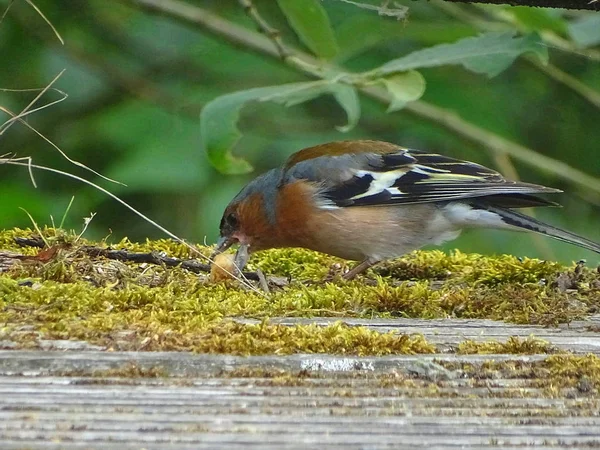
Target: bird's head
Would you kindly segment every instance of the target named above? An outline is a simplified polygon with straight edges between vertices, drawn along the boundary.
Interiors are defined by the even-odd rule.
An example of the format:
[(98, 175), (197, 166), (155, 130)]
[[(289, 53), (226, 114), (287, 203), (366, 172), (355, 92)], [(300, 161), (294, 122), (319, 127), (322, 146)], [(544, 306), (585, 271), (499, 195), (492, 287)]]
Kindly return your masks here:
[(220, 224), (220, 235), (214, 255), (226, 250), (234, 244), (239, 244), (240, 247), (236, 255), (236, 263), (240, 269), (246, 264), (248, 255), (253, 251), (270, 248), (276, 246), (274, 241), (275, 235), (275, 206), (277, 199), (277, 189), (281, 176), (281, 169), (274, 169), (253, 180), (241, 190), (225, 209)]

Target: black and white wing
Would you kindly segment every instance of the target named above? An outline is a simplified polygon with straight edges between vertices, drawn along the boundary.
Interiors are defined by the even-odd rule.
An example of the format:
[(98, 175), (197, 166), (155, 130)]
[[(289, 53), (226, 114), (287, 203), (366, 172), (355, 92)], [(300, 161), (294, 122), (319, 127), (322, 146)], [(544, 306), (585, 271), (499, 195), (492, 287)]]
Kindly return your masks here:
[[(381, 149), (376, 141), (357, 141), (361, 143), (361, 151), (331, 154), (331, 149), (325, 148), (321, 154), (312, 151), (310, 158), (303, 158), (301, 152), (295, 156), (297, 162), (287, 169), (290, 177), (304, 179), (319, 183), (323, 186), (322, 195), (333, 206), (339, 207), (358, 206), (375, 206), (454, 201), (464, 199), (484, 200), (493, 206), (513, 208), (528, 206), (547, 206), (556, 204), (531, 194), (554, 193), (561, 191), (538, 185), (507, 180), (499, 173), (481, 165), (436, 154), (394, 146)], [(363, 151), (368, 144), (372, 146), (373, 152)]]

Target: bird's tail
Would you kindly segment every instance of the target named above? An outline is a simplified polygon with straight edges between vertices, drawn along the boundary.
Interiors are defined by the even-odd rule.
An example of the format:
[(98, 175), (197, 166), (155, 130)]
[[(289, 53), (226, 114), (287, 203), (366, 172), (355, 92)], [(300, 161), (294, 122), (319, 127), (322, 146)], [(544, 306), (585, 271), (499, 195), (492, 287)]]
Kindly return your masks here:
[(542, 234), (564, 242), (570, 243), (595, 252), (600, 254), (600, 244), (594, 242), (570, 232), (557, 228), (539, 221), (533, 218), (510, 209), (488, 207), (487, 210), (498, 214), (505, 223), (512, 226)]

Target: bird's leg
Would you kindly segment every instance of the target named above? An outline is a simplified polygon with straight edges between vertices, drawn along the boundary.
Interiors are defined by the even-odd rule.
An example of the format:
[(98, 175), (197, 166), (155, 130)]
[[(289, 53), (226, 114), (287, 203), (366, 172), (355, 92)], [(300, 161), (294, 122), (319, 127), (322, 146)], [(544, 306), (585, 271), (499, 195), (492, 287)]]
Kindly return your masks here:
[(346, 280), (351, 280), (357, 275), (365, 271), (379, 262), (381, 260), (374, 260), (367, 258), (358, 264), (349, 271), (342, 276)]

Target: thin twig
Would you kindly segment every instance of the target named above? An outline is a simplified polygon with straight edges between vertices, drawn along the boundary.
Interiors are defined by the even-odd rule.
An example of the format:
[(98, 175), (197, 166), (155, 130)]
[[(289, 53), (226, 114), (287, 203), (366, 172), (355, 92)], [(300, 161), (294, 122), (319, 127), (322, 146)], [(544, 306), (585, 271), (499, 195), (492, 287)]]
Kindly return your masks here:
[[(75, 249), (79, 252), (83, 253), (91, 257), (103, 257), (108, 259), (126, 262), (143, 263), (158, 265), (163, 265), (167, 267), (180, 267), (194, 273), (207, 273), (211, 271), (210, 264), (203, 263), (195, 259), (183, 259), (170, 257), (158, 252), (132, 252), (125, 250), (117, 250), (93, 246), (82, 246)], [(40, 238), (35, 237), (25, 238), (18, 237), (14, 239), (16, 244), (23, 247), (28, 247), (43, 248), (47, 247), (46, 243)], [(242, 274), (249, 280), (262, 282), (260, 273), (248, 271)], [(260, 286), (265, 290), (263, 285)], [(267, 287), (266, 292), (269, 292)], [(262, 277), (264, 280), (264, 273)]]
[(519, 180), (519, 176), (517, 171), (509, 156), (505, 153), (495, 152), (492, 156), (496, 166), (503, 175), (507, 178), (517, 181)]
[(394, 6), (390, 8), (389, 6), (390, 0), (385, 0), (379, 6), (366, 3), (362, 3), (349, 0), (336, 0), (345, 3), (350, 4), (358, 8), (368, 10), (375, 11), (381, 16), (393, 17), (399, 20), (405, 19), (408, 14), (409, 8), (394, 1)]
[(55, 28), (51, 22), (34, 3), (30, 0), (25, 0), (42, 18), (49, 26), (52, 30), (59, 41), (64, 45), (64, 41), (59, 33), (56, 28)]
[[(5, 163), (10, 165), (27, 166), (37, 169), (54, 173), (71, 178), (80, 182), (88, 185), (98, 190), (113, 199), (150, 224), (197, 254), (203, 259), (210, 263), (215, 263), (209, 258), (202, 254), (193, 246), (189, 244), (182, 239), (142, 213), (106, 189), (90, 181), (70, 173), (48, 167), (32, 164), (28, 164), (8, 159), (4, 160), (0, 159), (0, 163)], [(232, 273), (224, 267), (218, 266), (221, 270), (240, 282), (245, 286), (254, 292), (259, 295), (264, 296), (263, 292), (253, 286), (246, 280), (242, 277), (239, 277)]]
[(597, 0), (587, 1), (589, 0), (445, 0), (454, 3), (458, 2), (465, 3), (472, 3), (477, 5), (481, 4), (490, 5), (504, 5), (528, 7), (542, 7), (568, 9), (579, 10), (600, 10), (600, 6)]
[(526, 54), (525, 58), (535, 67), (546, 75), (579, 95), (590, 104), (600, 109), (600, 92), (592, 88), (573, 76), (563, 71), (550, 63), (545, 65), (535, 57)]
[(260, 32), (273, 42), (279, 54), (280, 58), (284, 61), (291, 56), (291, 53), (283, 42), (280, 31), (271, 26), (260, 14), (251, 0), (238, 0), (239, 4), (241, 5), (245, 12), (256, 24)]
[(28, 163), (22, 165), (27, 165), (30, 178), (32, 185), (37, 189), (37, 184), (33, 175), (33, 170), (31, 166), (32, 162), (32, 157), (16, 157), (12, 154), (8, 154), (0, 155), (0, 164), (7, 164), (11, 161), (18, 161), (20, 162), (25, 161)]
[[(38, 94), (17, 116), (10, 119), (6, 122), (0, 125), (0, 135), (7, 131), (13, 124), (21, 118), (27, 115), (45, 108), (61, 101), (62, 101), (67, 97), (64, 97), (61, 99), (50, 103), (41, 107), (31, 109), (37, 102), (52, 86), (60, 77), (66, 69), (64, 69), (59, 73), (58, 73), (52, 81), (46, 86), (40, 90)], [(62, 94), (66, 95), (65, 93)]]
[(116, 250), (91, 246), (82, 246), (76, 250), (93, 257), (104, 257), (109, 259), (127, 262), (143, 263), (159, 265), (163, 265), (167, 267), (181, 267), (194, 273), (205, 273), (210, 272), (210, 264), (202, 263), (197, 260), (185, 260), (178, 258), (169, 257), (163, 254), (156, 252), (143, 253), (137, 252), (132, 252), (124, 250)]
[(17, 0), (10, 0), (8, 4), (0, 17), (0, 26), (7, 15), (11, 7), (14, 3)]
[(270, 292), (270, 291), (267, 279), (264, 274), (260, 268), (257, 268), (256, 273), (256, 274), (258, 278), (259, 284), (264, 291), (268, 293)]
[[(82, 168), (107, 181), (124, 186), (126, 186), (124, 183), (117, 181), (105, 176), (86, 165), (78, 161), (71, 158), (53, 142), (48, 138), (27, 122), (23, 120), (21, 114), (16, 114), (6, 108), (0, 106), (0, 111), (2, 111), (16, 119), (22, 124), (31, 130), (40, 137), (57, 150), (61, 155), (63, 157), (72, 164)], [(30, 171), (32, 183), (36, 188), (37, 186)], [(47, 107), (57, 102), (53, 102), (49, 104), (43, 106)], [(42, 107), (35, 109), (37, 110), (44, 109)], [(35, 110), (31, 110), (30, 113)], [(27, 160), (29, 157), (25, 157)]]
[(111, 83), (132, 94), (139, 98), (159, 105), (165, 109), (175, 112), (179, 112), (185, 99), (174, 98), (164, 91), (163, 87), (156, 83), (151, 82), (144, 75), (132, 74), (126, 73), (122, 68), (110, 63), (101, 55), (95, 54), (78, 47), (71, 43), (58, 47), (54, 41), (49, 39), (36, 28), (31, 25), (30, 21), (18, 14), (15, 14), (15, 18), (32, 34), (46, 41), (48, 45), (57, 47), (63, 52), (67, 52), (68, 56), (80, 62), (97, 70), (98, 73), (108, 79)]

